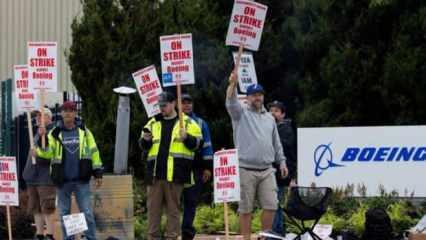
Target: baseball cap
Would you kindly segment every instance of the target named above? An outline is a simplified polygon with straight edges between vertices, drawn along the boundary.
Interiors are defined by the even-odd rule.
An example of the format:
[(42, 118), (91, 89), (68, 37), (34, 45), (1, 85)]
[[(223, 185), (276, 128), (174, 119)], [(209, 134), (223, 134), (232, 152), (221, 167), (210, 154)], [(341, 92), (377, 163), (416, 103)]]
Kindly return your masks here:
[[(46, 107), (45, 107), (42, 109), (43, 113), (43, 114), (48, 115), (49, 115), (51, 118), (53, 114), (52, 113), (50, 109)], [(41, 113), (40, 109), (38, 109), (34, 111), (36, 114), (40, 114)]]
[(176, 99), (174, 95), (175, 94), (173, 94), (169, 92), (166, 91), (162, 92), (159, 96), (159, 105), (162, 106), (166, 105), (168, 103), (175, 101)]
[(248, 86), (246, 94), (248, 95), (257, 94), (255, 93), (260, 93), (264, 94), (264, 90), (262, 86), (259, 84), (253, 84), (249, 86)]
[(286, 109), (284, 104), (281, 102), (276, 100), (272, 102), (267, 105), (268, 109), (272, 108), (270, 107), (275, 107), (279, 108), (282, 112), (285, 112)]
[(62, 110), (69, 110), (76, 111), (77, 107), (75, 102), (71, 101), (65, 101), (62, 106), (61, 109)]
[(192, 99), (191, 95), (184, 93), (186, 94), (182, 94), (182, 101), (187, 101), (192, 102), (193, 101), (193, 97)]

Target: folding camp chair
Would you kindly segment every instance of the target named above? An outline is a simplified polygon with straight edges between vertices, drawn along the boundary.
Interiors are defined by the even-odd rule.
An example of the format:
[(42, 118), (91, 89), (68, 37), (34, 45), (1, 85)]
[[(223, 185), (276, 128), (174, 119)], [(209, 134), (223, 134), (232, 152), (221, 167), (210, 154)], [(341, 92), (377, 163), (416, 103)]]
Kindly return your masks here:
[[(288, 201), (286, 206), (283, 210), (288, 217), (289, 222), (293, 223), (299, 230), (298, 234), (294, 240), (301, 240), (301, 236), (307, 233), (315, 240), (321, 240), (321, 238), (313, 232), (313, 230), (320, 219), (327, 209), (328, 203), (332, 193), (332, 189), (327, 187), (291, 187), (289, 191)], [(305, 221), (315, 221), (309, 226), (305, 225)], [(297, 221), (299, 219), (300, 223)]]

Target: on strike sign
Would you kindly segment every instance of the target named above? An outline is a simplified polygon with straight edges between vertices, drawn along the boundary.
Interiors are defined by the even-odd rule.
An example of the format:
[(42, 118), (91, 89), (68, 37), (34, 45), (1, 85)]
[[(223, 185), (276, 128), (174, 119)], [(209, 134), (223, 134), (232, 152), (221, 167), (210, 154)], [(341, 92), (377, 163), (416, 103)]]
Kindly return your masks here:
[(0, 157), (0, 205), (19, 206), (19, 198), (17, 172), (16, 165), (16, 161), (15, 157)]
[(226, 40), (226, 45), (238, 46), (242, 43), (245, 48), (256, 51), (258, 50), (263, 29), (267, 10), (267, 6), (248, 0), (235, 0), (232, 13), (227, 35)]
[(159, 96), (162, 92), (162, 90), (158, 76), (154, 65), (151, 65), (132, 74), (134, 80), (140, 96), (145, 107), (148, 117), (151, 117), (161, 112), (158, 104)]
[(163, 77), (163, 87), (174, 86), (179, 80), (180, 84), (195, 84), (193, 60), (192, 34), (181, 34), (179, 35), (160, 36), (160, 40), (162, 75), (168, 77)]
[(38, 107), (38, 100), (36, 92), (33, 89), (29, 88), (28, 75), (28, 70), (27, 65), (14, 65), (14, 70), (15, 90), (15, 94), (17, 101), (17, 107), (19, 112), (32, 111)]
[(67, 215), (63, 216), (63, 219), (67, 236), (71, 236), (85, 231), (89, 229), (88, 228), (84, 213), (79, 213), (75, 214)]
[(30, 88), (40, 90), (38, 89), (43, 89), (49, 92), (57, 92), (57, 42), (28, 42), (28, 56), (29, 84)]
[[(239, 85), (241, 92), (246, 93), (247, 91), (248, 86), (252, 85), (253, 84), (257, 84), (257, 78), (254, 64), (253, 55), (250, 53), (243, 53), (241, 56), (240, 60), (240, 64), (238, 70), (238, 79)], [(238, 53), (233, 53), (234, 58), (234, 62), (236, 62)]]
[(215, 203), (230, 202), (236, 201), (240, 201), (240, 181), (239, 172), (238, 155), (236, 149), (231, 149), (229, 150), (225, 150), (219, 151), (214, 154), (214, 199)]

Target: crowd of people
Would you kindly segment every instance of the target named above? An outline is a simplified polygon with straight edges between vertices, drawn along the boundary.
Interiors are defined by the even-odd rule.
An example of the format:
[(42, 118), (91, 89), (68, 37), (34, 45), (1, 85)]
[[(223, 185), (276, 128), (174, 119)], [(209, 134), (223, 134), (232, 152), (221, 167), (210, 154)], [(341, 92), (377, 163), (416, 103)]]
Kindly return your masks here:
[[(182, 116), (177, 109), (177, 99), (173, 93), (165, 91), (159, 97), (159, 105), (161, 113), (150, 119), (143, 127), (139, 143), (146, 166), (148, 229), (147, 235), (149, 240), (168, 239), (177, 239), (180, 235), (182, 240), (192, 240), (197, 234), (193, 224), (202, 191), (212, 178), (213, 158), (213, 146), (207, 121), (198, 116), (193, 110), (195, 100), (188, 94), (181, 94)], [(261, 84), (253, 84), (247, 88), (247, 102), (242, 104), (237, 97), (237, 88), (238, 82), (236, 74), (231, 73), (226, 94), (226, 107), (232, 122), (234, 146), (238, 149), (239, 157), (241, 197), (238, 210), (240, 217), (240, 231), (245, 239), (250, 239), (252, 215), (257, 200), (262, 210), (261, 219), (261, 230), (271, 230), (280, 234), (285, 234), (285, 222), (281, 207), (287, 187), (296, 186), (296, 138), (290, 119), (286, 118), (286, 107), (281, 101), (272, 101), (265, 109), (264, 99), (265, 92)], [(59, 124), (52, 125), (52, 112), (47, 108), (37, 111), (36, 116), (38, 129), (35, 138), (35, 146), (28, 157), (36, 157), (36, 165), (28, 159), (24, 172), (24, 178), (28, 186), (29, 203), (28, 210), (34, 217), (36, 228), (36, 239), (53, 239), (53, 215), (55, 208), (59, 208), (64, 239), (74, 239), (66, 234), (62, 217), (70, 214), (71, 194), (75, 195), (80, 212), (84, 213), (88, 227), (84, 234), (87, 239), (96, 239), (96, 225), (91, 204), (91, 191), (89, 182), (93, 176), (96, 188), (102, 185), (102, 161), (93, 135), (89, 129), (80, 122), (76, 121), (76, 103), (68, 101), (62, 105), (61, 112), (62, 119)], [(163, 211), (168, 220), (163, 234), (161, 228), (161, 222)], [(43, 148), (42, 136), (46, 136), (46, 143)], [(183, 217), (179, 212), (183, 206)], [(44, 114), (44, 124), (40, 124)]]

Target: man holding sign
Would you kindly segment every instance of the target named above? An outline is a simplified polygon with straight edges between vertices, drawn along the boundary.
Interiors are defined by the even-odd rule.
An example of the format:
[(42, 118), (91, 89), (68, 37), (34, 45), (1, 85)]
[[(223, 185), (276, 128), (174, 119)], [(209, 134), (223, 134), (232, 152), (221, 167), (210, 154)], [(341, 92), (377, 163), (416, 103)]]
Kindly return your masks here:
[(43, 158), (51, 159), (51, 178), (53, 182), (57, 187), (58, 204), (60, 212), (63, 236), (65, 240), (72, 239), (72, 236), (67, 236), (64, 224), (63, 217), (70, 214), (71, 204), (71, 197), (74, 192), (80, 211), (85, 215), (88, 226), (88, 230), (84, 232), (86, 239), (91, 240), (96, 240), (96, 226), (91, 204), (91, 192), (89, 183), (93, 175), (96, 179), (95, 186), (100, 187), (102, 183), (102, 175), (103, 171), (101, 158), (93, 135), (89, 129), (82, 125), (78, 126), (76, 123), (76, 116), (77, 110), (75, 102), (67, 101), (62, 106), (61, 113), (63, 120), (58, 127), (51, 130), (48, 135), (48, 147), (45, 149), (37, 148), (36, 155)]
[[(50, 178), (50, 159), (48, 159), (37, 157), (35, 165), (32, 162), (31, 157), (29, 154), (23, 173), (23, 177), (27, 185), (27, 193), (29, 198), (28, 203), (28, 213), (33, 214), (36, 227), (36, 238), (41, 240), (46, 239), (53, 239), (55, 210), (56, 190)], [(53, 128), (52, 119), (52, 112), (47, 108), (42, 108), (44, 115), (44, 122), (47, 129), (41, 126), (41, 113), (38, 109), (36, 112), (36, 122), (39, 132), (44, 132), (49, 131)], [(35, 142), (39, 142), (41, 134), (37, 133), (34, 138)], [(46, 238), (44, 236), (44, 223), (46, 223)]]
[(176, 98), (172, 93), (166, 92), (160, 93), (159, 103), (161, 114), (153, 118), (144, 126), (139, 143), (143, 151), (148, 152), (147, 157), (147, 167), (146, 178), (148, 185), (148, 197), (147, 201), (148, 217), (148, 240), (155, 240), (162, 239), (160, 228), (161, 224), (162, 209), (166, 207), (167, 215), (167, 221), (164, 239), (178, 239), (180, 224), (180, 214), (179, 212), (180, 200), (184, 185), (191, 183), (191, 168), (196, 150), (202, 145), (202, 135), (201, 130), (197, 123), (186, 115), (183, 115), (183, 126), (180, 126), (176, 109)]
[(280, 166), (280, 171), (283, 177), (287, 176), (288, 172), (286, 162), (275, 121), (271, 114), (268, 113), (263, 105), (264, 97), (264, 89), (258, 84), (253, 84), (247, 88), (247, 97), (248, 105), (244, 106), (238, 101), (237, 94), (237, 75), (233, 72), (229, 78), (229, 84), (226, 95), (226, 108), (232, 120), (234, 144), (238, 150), (239, 155), (241, 194), (241, 200), (239, 204), (240, 222), (240, 228), (245, 240), (249, 240), (251, 233), (251, 217), (255, 199), (257, 197), (263, 210), (261, 217), (262, 231), (271, 230), (274, 215), (278, 206), (277, 189), (277, 185), (275, 177), (275, 170), (272, 165), (274, 162)]

